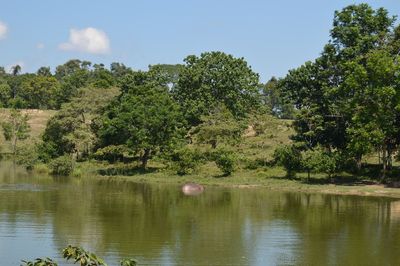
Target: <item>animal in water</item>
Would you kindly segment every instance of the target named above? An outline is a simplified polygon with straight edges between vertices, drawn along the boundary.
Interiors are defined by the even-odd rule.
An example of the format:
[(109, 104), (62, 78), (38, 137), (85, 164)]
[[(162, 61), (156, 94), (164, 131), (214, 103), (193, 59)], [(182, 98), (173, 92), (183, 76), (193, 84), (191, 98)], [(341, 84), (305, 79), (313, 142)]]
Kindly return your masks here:
[(191, 183), (187, 183), (182, 186), (182, 192), (186, 195), (190, 195), (190, 196), (194, 195), (198, 195), (202, 193), (204, 190), (204, 186), (200, 185), (201, 184)]

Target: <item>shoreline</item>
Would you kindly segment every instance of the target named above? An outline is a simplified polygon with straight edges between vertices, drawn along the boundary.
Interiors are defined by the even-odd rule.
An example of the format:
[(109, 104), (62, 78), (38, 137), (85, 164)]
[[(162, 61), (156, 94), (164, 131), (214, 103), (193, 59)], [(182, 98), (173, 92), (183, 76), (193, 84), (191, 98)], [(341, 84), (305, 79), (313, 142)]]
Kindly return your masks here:
[(206, 177), (202, 174), (196, 175), (178, 176), (178, 175), (165, 172), (158, 172), (156, 173), (151, 173), (132, 175), (103, 175), (97, 174), (89, 175), (93, 178), (114, 181), (130, 182), (146, 184), (157, 184), (182, 185), (191, 182), (197, 183), (207, 187), (235, 188), (242, 189), (265, 189), (273, 191), (308, 193), (314, 193), (336, 195), (345, 195), (371, 197), (382, 197), (396, 199), (400, 199), (400, 188), (393, 188), (380, 184), (357, 184), (353, 183), (339, 184), (315, 184), (279, 177), (267, 177), (261, 178), (248, 172), (245, 180), (240, 174), (229, 177), (216, 177), (210, 176)]

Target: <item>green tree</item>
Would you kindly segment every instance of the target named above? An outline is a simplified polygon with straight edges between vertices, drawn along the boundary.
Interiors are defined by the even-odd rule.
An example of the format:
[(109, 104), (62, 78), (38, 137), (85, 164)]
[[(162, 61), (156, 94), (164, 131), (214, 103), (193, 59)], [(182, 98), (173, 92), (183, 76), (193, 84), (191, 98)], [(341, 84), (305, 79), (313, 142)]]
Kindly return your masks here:
[(94, 130), (100, 141), (98, 147), (104, 147), (110, 145), (126, 145), (135, 155), (139, 156), (143, 168), (145, 168), (149, 159), (154, 155), (169, 149), (173, 147), (177, 140), (181, 138), (183, 133), (181, 129), (184, 123), (179, 107), (173, 100), (169, 94), (166, 86), (157, 85), (158, 81), (151, 78), (153, 73), (141, 73), (142, 77), (141, 81), (136, 80), (137, 76), (127, 76), (122, 87), (123, 93), (120, 97), (112, 102), (105, 110), (102, 116), (95, 123)]
[(375, 148), (381, 151), (383, 169), (382, 178), (384, 178), (387, 170), (391, 165), (391, 159), (395, 149), (398, 147), (400, 130), (400, 83), (398, 79), (398, 73), (400, 73), (400, 67), (396, 62), (400, 57), (398, 56), (394, 57), (387, 50), (375, 50), (364, 56), (348, 62), (347, 65), (349, 72), (344, 81), (342, 87), (344, 89), (352, 92), (351, 104), (353, 107), (352, 122), (347, 131), (350, 138), (349, 149), (357, 154), (365, 154), (371, 151)]
[(224, 104), (235, 117), (244, 117), (250, 110), (254, 110), (257, 106), (259, 97), (259, 78), (258, 74), (254, 73), (243, 58), (235, 58), (231, 55), (220, 52), (208, 52), (202, 54), (198, 57), (193, 55), (189, 56), (184, 60), (185, 64), (180, 72), (177, 84), (172, 88), (172, 92), (176, 100), (181, 106), (186, 118), (190, 125), (198, 125), (201, 121), (201, 116), (210, 114), (219, 104)]
[(86, 88), (81, 90), (76, 97), (72, 98), (71, 102), (63, 105), (59, 112), (48, 121), (42, 137), (43, 142), (39, 146), (41, 159), (45, 161), (66, 154), (74, 154), (78, 160), (85, 156), (90, 154), (95, 140), (95, 136), (91, 130), (92, 120), (111, 100), (119, 94), (119, 89), (115, 88), (108, 89)]
[(292, 145), (283, 145), (278, 147), (277, 147), (274, 152), (273, 157), (275, 161), (276, 164), (284, 167), (287, 173), (288, 178), (289, 177), (294, 177), (296, 172), (296, 171), (301, 170), (301, 165), (302, 159), (300, 151)]
[(337, 162), (335, 154), (325, 151), (320, 147), (318, 147), (313, 150), (306, 150), (302, 155), (302, 167), (306, 170), (308, 175), (308, 179), (310, 179), (310, 173), (324, 173), (328, 174), (329, 178), (336, 172), (337, 168)]
[(240, 139), (245, 128), (245, 123), (237, 121), (234, 117), (225, 106), (217, 108), (210, 114), (201, 117), (201, 124), (200, 124), (192, 129), (189, 134), (193, 136), (198, 143), (210, 144), (213, 149), (215, 149), (219, 143), (224, 143), (233, 144), (237, 143)]
[(40, 67), (37, 72), (37, 74), (38, 76), (51, 77), (52, 75), (50, 68), (51, 67)]
[(57, 106), (57, 98), (59, 94), (60, 90), (60, 85), (57, 79), (53, 77), (39, 75), (31, 78), (27, 79), (21, 83), (19, 97), (23, 99), (26, 104), (26, 108), (41, 109), (55, 109)]
[(22, 112), (18, 110), (12, 109), (8, 117), (2, 123), (3, 132), (4, 136), (7, 141), (11, 141), (12, 151), (14, 157), (16, 154), (18, 141), (28, 139), (30, 131), (30, 127), (28, 123), (29, 117), (27, 114), (22, 114)]
[(290, 102), (285, 102), (279, 88), (279, 80), (273, 77), (262, 87), (262, 100), (264, 105), (266, 106), (269, 113), (279, 118), (286, 119), (293, 119), (295, 114), (294, 104)]
[[(364, 93), (366, 87), (370, 87), (372, 80), (366, 77), (367, 59), (374, 50), (387, 50), (394, 42), (393, 31), (394, 17), (390, 17), (386, 10), (382, 8), (375, 10), (366, 4), (347, 6), (340, 11), (335, 12), (333, 27), (331, 31), (331, 40), (324, 48), (321, 56), (313, 62), (307, 62), (302, 66), (291, 71), (279, 84), (282, 93), (288, 102), (293, 102), (299, 111), (294, 124), (296, 135), (292, 138), (296, 141), (304, 143), (309, 149), (321, 145), (328, 150), (340, 150), (352, 155), (360, 167), (363, 154), (371, 150), (369, 145), (360, 144), (363, 141), (367, 141), (371, 137), (365, 137), (365, 126), (374, 129), (375, 125), (364, 122), (360, 123), (357, 117), (358, 108), (363, 109), (370, 105), (366, 103), (371, 97)], [(375, 97), (375, 102), (384, 105), (391, 93), (388, 88), (381, 90), (382, 94), (379, 100)], [(381, 72), (375, 74), (382, 75), (380, 79), (384, 78), (385, 67), (380, 64)], [(368, 120), (377, 114), (371, 112), (369, 116), (364, 116), (363, 120)], [(376, 138), (379, 132), (375, 131), (370, 136)], [(376, 84), (371, 87), (384, 87)], [(393, 76), (388, 81), (393, 81)], [(393, 84), (386, 87), (393, 87)]]

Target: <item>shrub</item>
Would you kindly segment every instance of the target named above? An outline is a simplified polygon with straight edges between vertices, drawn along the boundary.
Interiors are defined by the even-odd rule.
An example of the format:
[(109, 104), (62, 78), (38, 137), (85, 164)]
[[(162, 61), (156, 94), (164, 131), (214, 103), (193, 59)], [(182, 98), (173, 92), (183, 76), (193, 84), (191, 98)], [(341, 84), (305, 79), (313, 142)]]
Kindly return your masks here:
[(337, 157), (335, 154), (326, 152), (321, 148), (317, 148), (313, 150), (308, 150), (304, 152), (302, 162), (303, 167), (308, 173), (309, 178), (310, 172), (319, 173), (326, 173), (329, 177), (336, 172), (337, 168)]
[(18, 165), (22, 165), (23, 166), (28, 170), (32, 170), (34, 167), (38, 162), (38, 155), (34, 147), (29, 145), (24, 146), (26, 147), (17, 147), (15, 160)]
[(214, 159), (217, 166), (224, 174), (226, 176), (230, 175), (234, 170), (236, 164), (237, 158), (234, 152), (226, 150), (220, 150), (214, 153)]
[(172, 165), (173, 169), (175, 169), (177, 173), (177, 174), (182, 175), (189, 174), (196, 170), (196, 169), (202, 161), (203, 160), (203, 156), (201, 154), (198, 150), (193, 150), (187, 147), (184, 147), (184, 148), (174, 151), (171, 156)]
[(71, 174), (74, 168), (74, 163), (71, 157), (69, 156), (62, 156), (55, 159), (50, 162), (49, 167), (51, 171), (51, 174), (55, 175), (68, 176)]
[(290, 145), (284, 145), (276, 148), (273, 155), (276, 164), (277, 164), (284, 167), (287, 173), (288, 178), (289, 177), (293, 177), (295, 174), (295, 172), (301, 169), (301, 163), (302, 163), (300, 151), (294, 147)]

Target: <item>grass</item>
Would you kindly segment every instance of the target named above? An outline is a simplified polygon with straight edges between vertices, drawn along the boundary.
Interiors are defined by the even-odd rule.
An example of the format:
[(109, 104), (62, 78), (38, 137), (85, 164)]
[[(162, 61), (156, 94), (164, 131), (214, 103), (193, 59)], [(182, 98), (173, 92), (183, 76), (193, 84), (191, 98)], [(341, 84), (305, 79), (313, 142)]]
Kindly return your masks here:
[(103, 179), (111, 181), (121, 181), (139, 183), (162, 184), (170, 184), (181, 185), (185, 183), (192, 182), (198, 183), (207, 186), (214, 186), (238, 188), (263, 188), (276, 191), (284, 191), (346, 195), (374, 196), (385, 197), (400, 198), (400, 189), (385, 187), (384, 185), (370, 181), (364, 177), (357, 177), (347, 174), (343, 174), (334, 178), (333, 183), (326, 176), (321, 174), (315, 175), (309, 180), (306, 179), (306, 175), (302, 173), (291, 179), (287, 178), (284, 170), (279, 167), (265, 167), (254, 170), (244, 169), (239, 169), (230, 176), (222, 177), (221, 173), (214, 163), (208, 163), (200, 167), (196, 173), (182, 176), (167, 168), (160, 167), (160, 165), (152, 163), (147, 170), (140, 169), (137, 164), (110, 164), (98, 162), (86, 162), (78, 164), (79, 177), (84, 178), (92, 178)]

